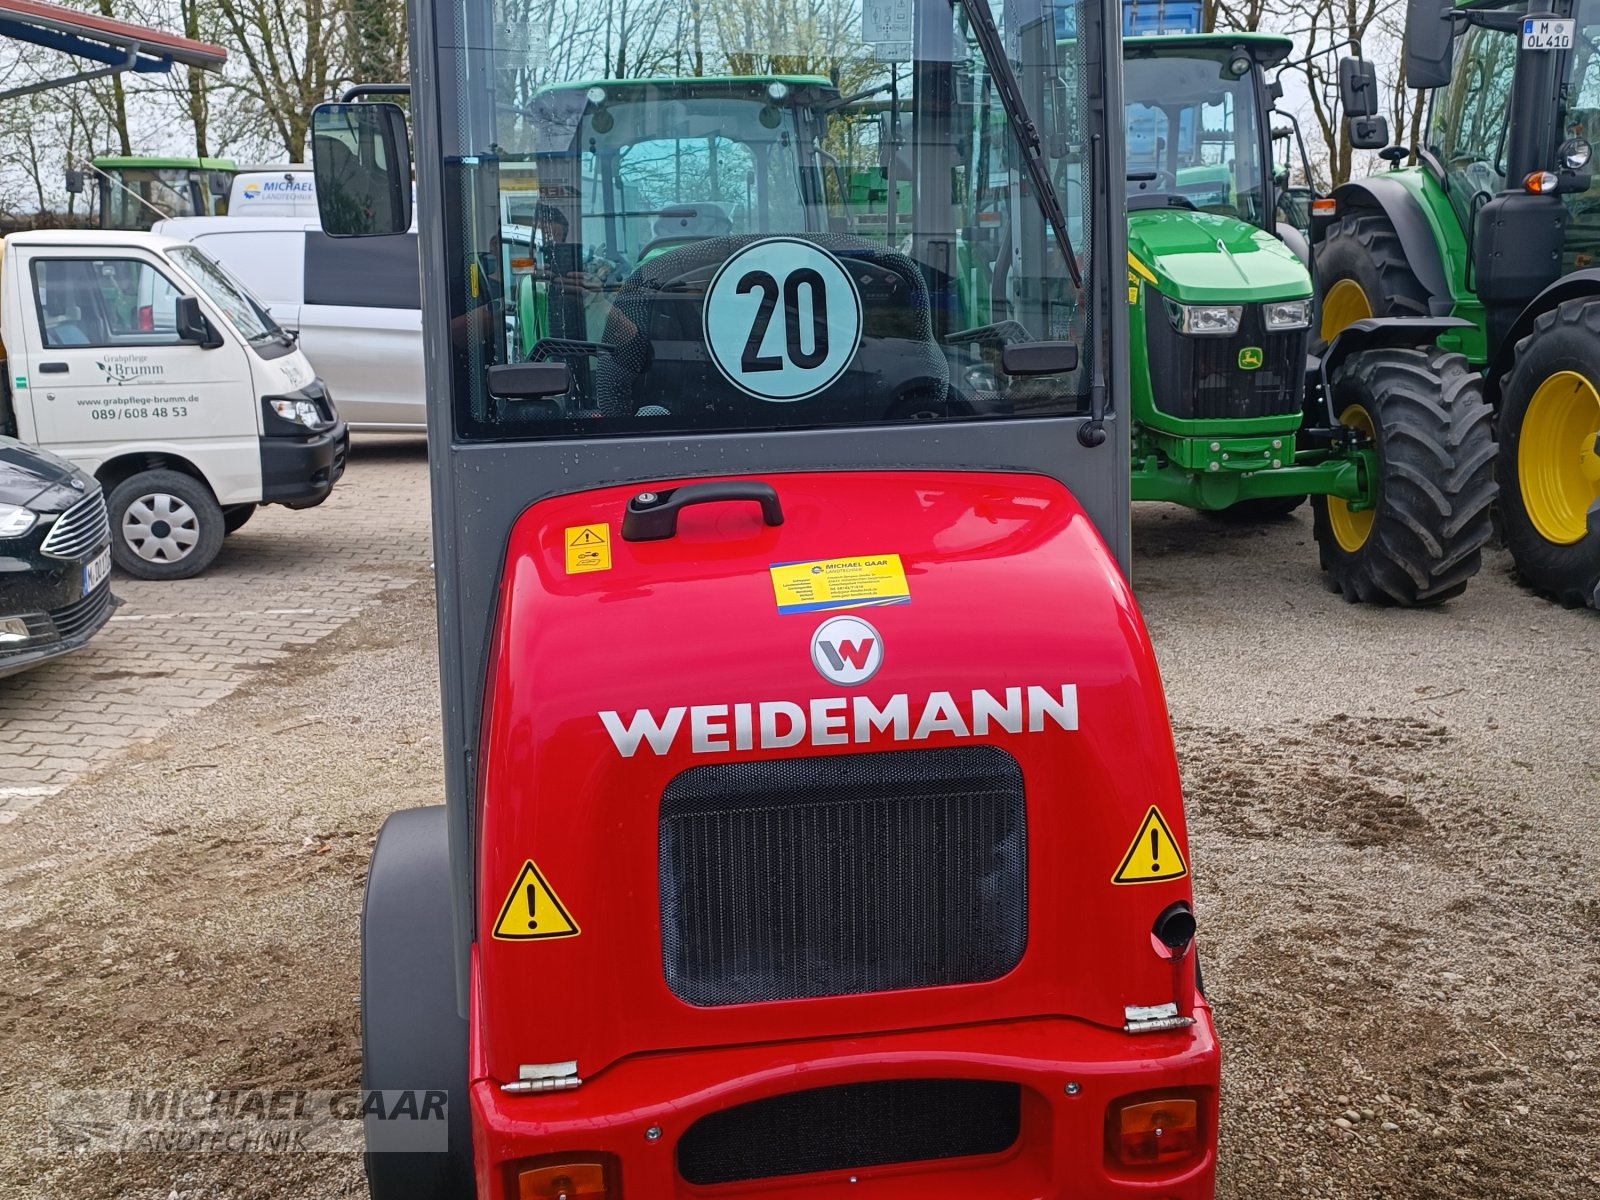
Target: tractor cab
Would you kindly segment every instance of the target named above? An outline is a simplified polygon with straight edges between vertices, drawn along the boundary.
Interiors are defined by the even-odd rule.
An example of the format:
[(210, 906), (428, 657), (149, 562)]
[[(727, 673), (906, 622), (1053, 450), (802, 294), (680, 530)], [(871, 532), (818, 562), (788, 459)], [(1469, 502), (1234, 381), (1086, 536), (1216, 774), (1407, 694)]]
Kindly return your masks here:
[(85, 165), (88, 170), (76, 169), (68, 172), (68, 191), (80, 192), (91, 179), (98, 187), (98, 224), (101, 229), (147, 231), (158, 221), (180, 217), (224, 215), (228, 209), (230, 186), (237, 167), (231, 160), (204, 158), (163, 158), (135, 157), (100, 157)]
[[(1128, 588), (1127, 356), (1118, 29), (1099, 4), (1074, 5), (1075, 42), (1058, 46), (1056, 10), (1035, 0), (907, 0), (798, 30), (764, 14), (702, 30), (665, 2), (635, 8), (628, 54), (650, 77), (621, 80), (600, 36), (545, 56), (487, 0), (414, 5), (413, 91), (446, 776), (443, 804), (394, 814), (377, 838), (363, 914), (363, 1086), (448, 1097), (447, 1138), (425, 1121), (368, 1121), (368, 1177), (374, 1197), (523, 1198), (1095, 1196), (1210, 1200), (1215, 1177), (1219, 1050), (1196, 971), (1188, 846), (1174, 750), (1152, 648)], [(373, 103), (320, 106), (312, 130), (324, 229), (333, 236), (394, 236), (410, 221), (410, 158), (400, 109)], [(907, 194), (888, 231), (869, 237), (833, 206), (851, 133), (836, 100), (888, 99)], [(507, 278), (506, 232), (520, 226), (543, 261), (529, 275), (546, 309), (524, 338)], [(1003, 210), (1004, 236), (969, 236)]]

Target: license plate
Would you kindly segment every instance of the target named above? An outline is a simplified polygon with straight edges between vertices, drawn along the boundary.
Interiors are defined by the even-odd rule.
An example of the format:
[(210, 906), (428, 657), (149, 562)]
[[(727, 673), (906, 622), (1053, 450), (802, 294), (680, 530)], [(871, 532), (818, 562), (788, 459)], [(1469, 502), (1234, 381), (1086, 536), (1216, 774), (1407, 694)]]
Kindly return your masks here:
[(1534, 51), (1555, 51), (1571, 49), (1574, 43), (1576, 24), (1575, 19), (1530, 19), (1524, 19), (1521, 44), (1523, 49)]
[(111, 568), (111, 557), (109, 547), (83, 568), (84, 576), (84, 595), (89, 594), (107, 578)]

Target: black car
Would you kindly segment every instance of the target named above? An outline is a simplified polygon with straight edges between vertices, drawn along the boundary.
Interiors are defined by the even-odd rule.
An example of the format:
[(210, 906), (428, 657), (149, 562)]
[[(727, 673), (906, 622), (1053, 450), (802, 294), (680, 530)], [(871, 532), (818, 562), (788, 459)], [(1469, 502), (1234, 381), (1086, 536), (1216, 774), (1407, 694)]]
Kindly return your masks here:
[(113, 605), (110, 589), (110, 525), (100, 483), (60, 458), (0, 435), (0, 678), (80, 648), (108, 621)]

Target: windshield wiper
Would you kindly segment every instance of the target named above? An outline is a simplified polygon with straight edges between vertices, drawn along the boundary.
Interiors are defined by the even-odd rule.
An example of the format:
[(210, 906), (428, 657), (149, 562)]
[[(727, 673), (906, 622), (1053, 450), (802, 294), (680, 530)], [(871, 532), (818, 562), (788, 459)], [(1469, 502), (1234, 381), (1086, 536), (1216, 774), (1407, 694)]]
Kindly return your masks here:
[(1027, 110), (988, 0), (964, 0), (969, 15), (974, 18), (973, 32), (990, 70), (998, 95), (1014, 132), (1022, 147), (1024, 164), (1037, 197), (1061, 247), (1073, 285), (1081, 291), (1083, 281), (1068, 230), (1066, 216), (1057, 191), (1043, 160), (1044, 150), (1038, 127)]

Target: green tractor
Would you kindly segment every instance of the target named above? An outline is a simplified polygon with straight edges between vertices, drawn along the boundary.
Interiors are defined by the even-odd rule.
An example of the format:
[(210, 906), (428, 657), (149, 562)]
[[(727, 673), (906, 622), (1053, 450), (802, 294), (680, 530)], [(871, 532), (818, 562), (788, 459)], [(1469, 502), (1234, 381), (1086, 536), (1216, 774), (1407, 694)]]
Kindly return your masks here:
[(67, 191), (80, 194), (91, 181), (98, 185), (98, 228), (147, 231), (158, 221), (175, 217), (224, 215), (226, 211), (230, 184), (238, 166), (230, 159), (133, 156), (129, 157), (100, 157), (67, 172)]
[[(1428, 606), (1460, 594), (1480, 564), (1493, 496), (1491, 431), (1478, 377), (1461, 354), (1430, 345), (1461, 323), (1425, 309), (1402, 314), (1410, 320), (1353, 322), (1309, 357), (1314, 308), (1310, 253), (1305, 238), (1285, 216), (1282, 172), (1274, 169), (1269, 114), (1281, 91), (1264, 76), (1293, 49), (1289, 39), (1260, 33), (1130, 37), (1124, 44), (1129, 250), (1127, 289), (1132, 338), (1132, 498), (1174, 502), (1228, 519), (1259, 519), (1287, 513), (1311, 496), (1320, 561), (1330, 588), (1352, 601)], [(1388, 131), (1363, 115), (1351, 134), (1369, 142)]]
[(1522, 5), (1483, 3), (1453, 7), (1450, 0), (1410, 0), (1406, 39), (1405, 82), (1434, 92), (1420, 146), (1383, 151), (1392, 168), (1334, 190), (1335, 208), (1313, 220), (1321, 302), (1320, 333), (1330, 338), (1374, 315), (1451, 315), (1462, 323), (1437, 339), (1438, 345), (1464, 355), (1483, 374), (1486, 399), (1496, 411), (1498, 508), (1505, 542), (1523, 582), (1568, 606), (1600, 606), (1600, 189), (1590, 171), (1593, 143), (1600, 134), (1600, 0), (1555, 0), (1534, 16)]

